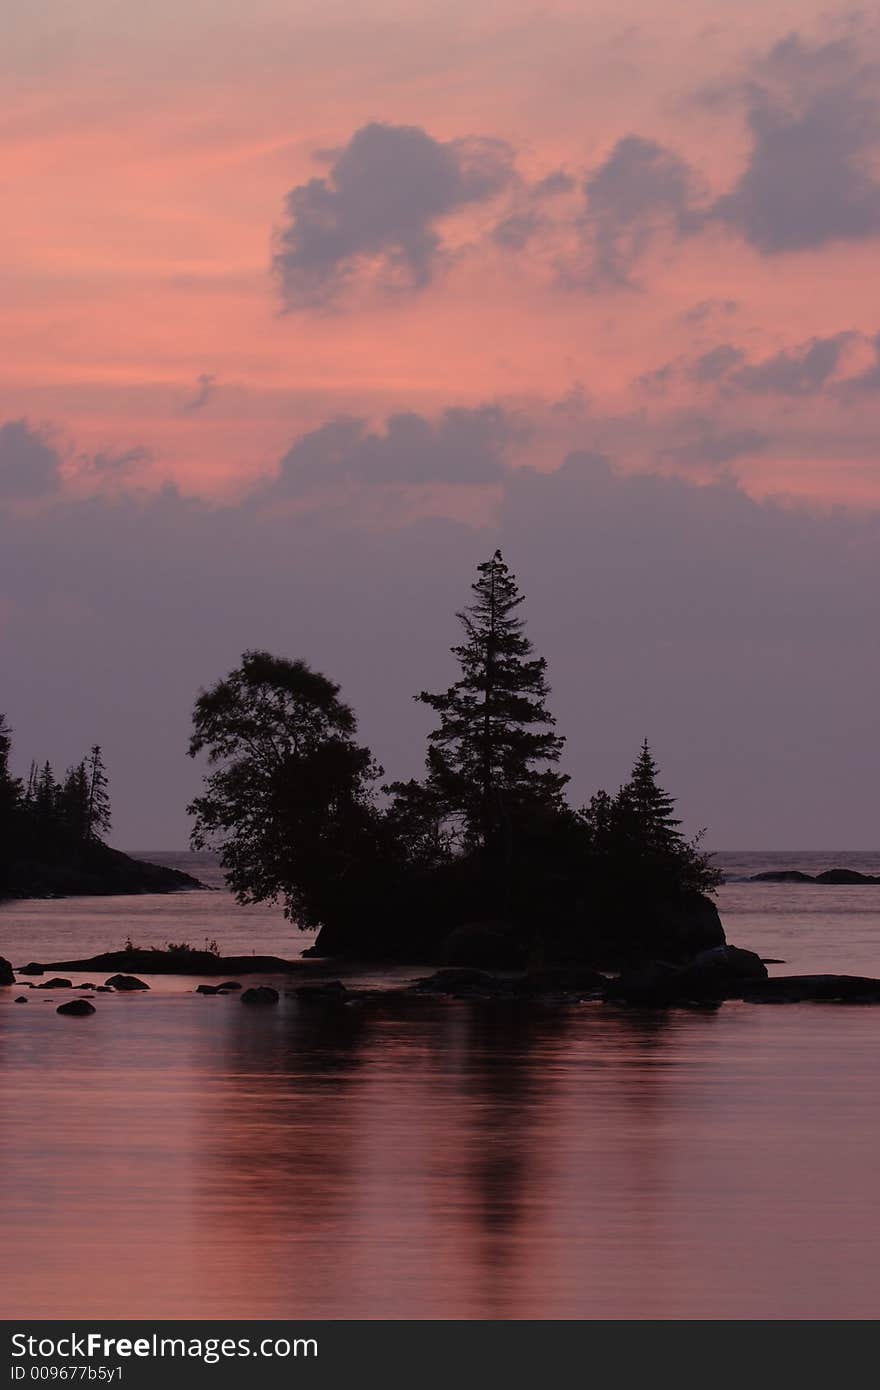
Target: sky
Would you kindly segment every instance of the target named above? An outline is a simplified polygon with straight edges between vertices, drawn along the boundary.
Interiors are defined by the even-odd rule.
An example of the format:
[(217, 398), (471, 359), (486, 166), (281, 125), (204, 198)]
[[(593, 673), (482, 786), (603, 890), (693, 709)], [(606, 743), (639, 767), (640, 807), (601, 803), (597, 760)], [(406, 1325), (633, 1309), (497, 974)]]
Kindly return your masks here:
[(880, 577), (880, 81), (880, 31), (869, 10), (803, 0), (618, 0), (614, 5), (513, 0), (250, 0), (154, 0), (149, 9), (111, 0), (5, 0), (0, 145), (7, 193), (0, 248), (0, 703), (14, 729), (17, 768), (47, 756), (62, 770), (97, 740), (105, 747), (114, 802), (114, 842), (124, 847), (182, 848), (202, 769), (185, 758), (192, 700), (254, 646), (305, 659), (337, 680), (390, 777), (418, 774), (431, 715), (410, 697), (455, 678), (449, 649), (475, 567), (499, 545), (525, 591), (529, 633), (548, 666), (574, 801), (620, 784), (646, 735), (687, 825), (717, 848), (875, 848), (880, 835), (875, 789)]

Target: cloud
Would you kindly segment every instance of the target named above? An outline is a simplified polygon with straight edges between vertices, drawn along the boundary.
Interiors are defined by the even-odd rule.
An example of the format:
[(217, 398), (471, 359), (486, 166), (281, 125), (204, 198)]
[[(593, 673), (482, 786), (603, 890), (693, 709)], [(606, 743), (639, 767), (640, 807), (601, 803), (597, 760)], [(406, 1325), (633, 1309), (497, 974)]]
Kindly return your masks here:
[(696, 179), (689, 165), (678, 155), (650, 139), (632, 133), (618, 141), (605, 161), (584, 182), (585, 206), (580, 227), (593, 245), (591, 279), (594, 284), (613, 286), (632, 286), (632, 271), (657, 235), (665, 231), (681, 237), (698, 230), (703, 221), (696, 207)]
[(727, 466), (736, 460), (756, 453), (767, 447), (772, 438), (769, 432), (745, 426), (731, 426), (707, 416), (685, 413), (670, 421), (658, 440), (656, 457), (664, 463), (685, 469), (709, 467), (727, 472)]
[(450, 408), (433, 420), (412, 411), (390, 415), (381, 428), (373, 431), (362, 418), (339, 417), (301, 437), (283, 458), (278, 476), (269, 487), (274, 495), (295, 496), (344, 484), (423, 485), (433, 483), (483, 485), (497, 482), (504, 474), (508, 448), (523, 438), (528, 426), (500, 406), (486, 405), (474, 408)]
[(752, 144), (748, 164), (734, 188), (717, 202), (712, 215), (742, 234), (757, 251), (769, 255), (817, 249), (837, 241), (855, 241), (876, 235), (880, 229), (880, 184), (869, 166), (880, 135), (880, 104), (877, 93), (878, 70), (864, 62), (851, 39), (812, 46), (795, 33), (776, 44), (736, 91), (745, 105)]
[(383, 283), (413, 290), (425, 287), (435, 274), (445, 248), (436, 224), (445, 216), (471, 204), (483, 203), (504, 189), (514, 178), (512, 149), (502, 141), (474, 138), (438, 141), (417, 126), (372, 123), (358, 129), (344, 148), (330, 153), (331, 165), (326, 177), (315, 178), (293, 188), (286, 198), (287, 224), (279, 231), (273, 263), (286, 308), (325, 305), (335, 299), (358, 271), (371, 267)]
[(784, 350), (753, 365), (741, 365), (732, 374), (732, 382), (741, 390), (758, 394), (777, 394), (787, 396), (811, 396), (819, 394), (834, 376), (846, 348), (856, 335), (849, 332), (842, 332), (831, 336), (814, 338), (790, 351)]
[(0, 427), (0, 500), (14, 500), (38, 498), (55, 492), (60, 484), (60, 457), (56, 450), (41, 433), (30, 426), (25, 419), (9, 420)]
[(214, 393), (217, 378), (214, 374), (204, 373), (198, 376), (196, 380), (196, 390), (193, 396), (183, 405), (184, 412), (195, 412), (204, 408), (208, 403)]
[(727, 397), (742, 393), (758, 396), (817, 397), (833, 386), (834, 393), (870, 388), (875, 378), (880, 386), (880, 370), (872, 366), (859, 376), (835, 379), (850, 345), (864, 342), (863, 335), (847, 330), (830, 335), (815, 337), (752, 363), (748, 362), (744, 350), (730, 343), (720, 343), (688, 362), (670, 362), (639, 378), (637, 384), (655, 392), (664, 391), (682, 376), (702, 386), (715, 387)]
[(837, 384), (837, 394), (844, 398), (868, 394), (880, 393), (880, 332), (871, 341), (871, 346), (875, 360), (860, 373), (845, 379)]

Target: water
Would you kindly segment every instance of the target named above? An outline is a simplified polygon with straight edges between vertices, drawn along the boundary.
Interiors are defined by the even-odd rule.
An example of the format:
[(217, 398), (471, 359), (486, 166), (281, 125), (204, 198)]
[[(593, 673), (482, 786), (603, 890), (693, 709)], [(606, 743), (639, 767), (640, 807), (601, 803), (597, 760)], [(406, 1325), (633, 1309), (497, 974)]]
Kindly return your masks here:
[[(31, 993), (28, 1006), (14, 1006), (15, 989), (0, 991), (0, 1162), (4, 1178), (2, 1305), (6, 1317), (853, 1318), (877, 1317), (880, 1276), (876, 1180), (880, 1157), (876, 1072), (880, 1009), (727, 1004), (717, 1011), (640, 1012), (589, 1004), (566, 1008), (490, 1003), (408, 1001), (325, 1013), (286, 999), (275, 1010), (248, 1010), (235, 998), (195, 998), (190, 980), (154, 979), (150, 995), (98, 996), (98, 1014), (86, 1020), (59, 1019), (53, 1006), (66, 996)], [(67, 957), (122, 945), (129, 933), (138, 944), (217, 938), (223, 950), (291, 955), (310, 942), (271, 908), (240, 908), (222, 893), (10, 904), (0, 908), (0, 953), (15, 960)], [(730, 940), (786, 960), (781, 973), (822, 970), (880, 975), (880, 887), (837, 888), (728, 882), (718, 898)], [(818, 871), (838, 863), (880, 873), (880, 855), (723, 856), (734, 879), (774, 866)]]

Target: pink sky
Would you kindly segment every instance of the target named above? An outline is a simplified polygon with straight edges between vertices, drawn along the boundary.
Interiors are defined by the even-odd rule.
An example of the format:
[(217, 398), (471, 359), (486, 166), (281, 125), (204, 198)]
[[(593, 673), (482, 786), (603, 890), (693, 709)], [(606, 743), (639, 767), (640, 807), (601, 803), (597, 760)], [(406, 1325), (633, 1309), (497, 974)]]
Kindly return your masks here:
[[(10, 209), (0, 230), (4, 301), (0, 419), (25, 417), (64, 448), (70, 487), (95, 486), (92, 455), (138, 454), (113, 487), (173, 478), (188, 492), (231, 494), (277, 469), (279, 458), (299, 437), (341, 412), (379, 421), (390, 412), (498, 402), (525, 412), (534, 423), (531, 439), (509, 461), (555, 468), (570, 448), (603, 448), (623, 467), (714, 476), (723, 465), (758, 496), (777, 491), (860, 503), (877, 501), (876, 430), (880, 392), (839, 393), (834, 384), (866, 370), (880, 319), (872, 228), (814, 237), (814, 244), (768, 253), (722, 217), (683, 234), (669, 224), (668, 205), (648, 210), (635, 231), (647, 233), (624, 286), (591, 280), (592, 230), (583, 231), (584, 184), (628, 134), (656, 143), (692, 168), (695, 204), (704, 210), (735, 186), (755, 149), (748, 117), (757, 83), (791, 122), (826, 91), (832, 155), (808, 121), (796, 179), (816, 182), (817, 217), (825, 200), (823, 159), (841, 160), (839, 137), (866, 178), (877, 176), (878, 107), (840, 114), (840, 104), (869, 86), (877, 34), (820, 4), (627, 3), (614, 5), (493, 3), (314, 3), (255, 0), (243, 20), (238, 3), (156, 3), (148, 13), (99, 0), (42, 9), (14, 0), (7, 22), (6, 101), (0, 136)], [(375, 283), (383, 252), (355, 257), (344, 291), (330, 302), (281, 310), (278, 279), (271, 272), (273, 233), (285, 225), (284, 196), (310, 179), (332, 177), (330, 158), (369, 122), (417, 127), (438, 143), (476, 138), (506, 142), (518, 176), (499, 192), (438, 216), (430, 224), (444, 249), (426, 285), (390, 293)], [(691, 363), (721, 343), (738, 349), (747, 367), (842, 333), (852, 334), (831, 377), (791, 394), (694, 381)], [(564, 169), (574, 186), (542, 204), (543, 227), (515, 253), (498, 247), (492, 228), (527, 204), (536, 181)], [(701, 456), (695, 418), (719, 432), (751, 430), (760, 445)], [(776, 44), (797, 32), (794, 59), (768, 58)], [(574, 392), (580, 409), (552, 410)], [(638, 384), (672, 363), (665, 380)]]

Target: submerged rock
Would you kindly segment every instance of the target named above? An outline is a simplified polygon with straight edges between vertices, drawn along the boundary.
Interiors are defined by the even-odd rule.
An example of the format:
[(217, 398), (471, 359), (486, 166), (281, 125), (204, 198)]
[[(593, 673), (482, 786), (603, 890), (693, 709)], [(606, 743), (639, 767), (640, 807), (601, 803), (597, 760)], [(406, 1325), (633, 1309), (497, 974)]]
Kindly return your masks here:
[(410, 992), (458, 997), (494, 997), (501, 993), (511, 993), (509, 983), (501, 980), (486, 971), (462, 967), (443, 968), (429, 977), (418, 980), (410, 987)]
[(226, 981), (217, 986), (218, 991), (223, 992), (234, 992), (242, 989), (242, 985), (236, 981)]
[(0, 956), (0, 986), (7, 986), (15, 983), (15, 975), (11, 962)]
[(85, 999), (76, 999), (58, 1006), (56, 1012), (61, 1015), (79, 1017), (84, 1017), (95, 1013), (97, 1009)]
[(150, 986), (136, 977), (129, 975), (121, 974), (117, 974), (105, 980), (105, 985), (113, 988), (118, 991), (128, 991), (149, 990)]
[(25, 1004), (29, 1002), (25, 996), (19, 996), (13, 1001), (17, 1004)]
[(279, 992), (270, 986), (257, 986), (245, 990), (241, 996), (241, 1002), (246, 1004), (269, 1005), (279, 1003)]
[(763, 981), (752, 981), (742, 987), (740, 997), (747, 1002), (756, 1003), (826, 1002), (880, 1004), (880, 979), (854, 976), (822, 974), (770, 978)]
[(216, 986), (207, 984), (201, 984), (196, 988), (195, 993), (203, 995), (216, 995), (221, 993), (220, 986)]
[(34, 987), (41, 990), (57, 989), (60, 988), (72, 988), (72, 983), (68, 978), (54, 977)]
[(302, 1002), (335, 1002), (345, 999), (349, 992), (344, 984), (338, 980), (310, 983), (299, 986), (288, 992)]

